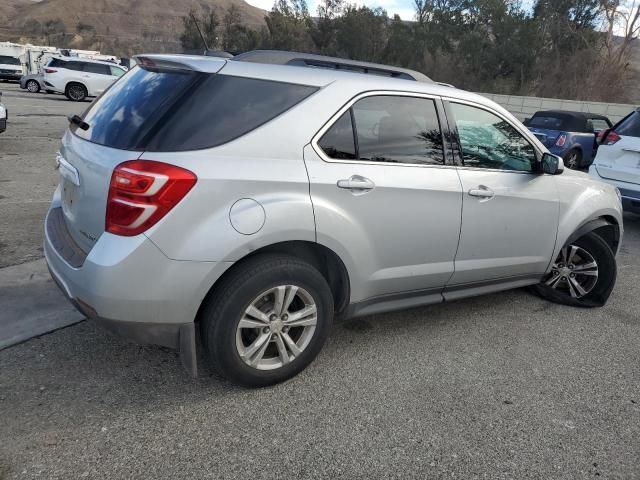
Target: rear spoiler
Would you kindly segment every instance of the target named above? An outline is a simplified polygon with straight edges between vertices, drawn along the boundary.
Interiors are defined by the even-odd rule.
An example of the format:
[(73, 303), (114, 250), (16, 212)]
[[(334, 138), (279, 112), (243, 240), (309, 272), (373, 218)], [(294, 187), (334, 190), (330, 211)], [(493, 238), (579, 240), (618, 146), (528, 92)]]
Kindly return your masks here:
[(137, 55), (133, 57), (137, 65), (146, 68), (156, 69), (183, 70), (193, 71), (207, 73), (218, 73), (226, 63), (226, 59), (220, 57), (193, 55), (184, 55), (174, 54), (170, 55), (154, 54), (145, 54), (143, 55)]

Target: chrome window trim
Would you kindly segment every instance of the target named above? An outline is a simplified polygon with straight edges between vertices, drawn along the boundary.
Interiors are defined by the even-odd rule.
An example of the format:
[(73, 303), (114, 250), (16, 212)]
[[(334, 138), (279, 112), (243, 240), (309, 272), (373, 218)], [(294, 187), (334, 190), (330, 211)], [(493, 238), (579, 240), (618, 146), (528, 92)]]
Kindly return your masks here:
[[(356, 164), (382, 166), (414, 167), (425, 168), (456, 168), (456, 165), (446, 165), (446, 150), (445, 145), (446, 139), (443, 132), (443, 122), (446, 122), (446, 118), (442, 119), (439, 115), (437, 101), (442, 99), (440, 95), (425, 94), (416, 92), (412, 92), (388, 90), (375, 90), (361, 93), (352, 98), (333, 115), (328, 120), (312, 138), (310, 144), (317, 155), (324, 161), (328, 163), (349, 164)], [(391, 96), (412, 97), (433, 100), (438, 120), (443, 141), (443, 165), (436, 165), (396, 162), (379, 162), (367, 160), (357, 160), (335, 159), (328, 157), (317, 143), (328, 130), (334, 125), (337, 120), (359, 100), (374, 96)]]
[[(513, 123), (501, 113), (484, 104), (452, 97), (442, 97), (442, 100), (451, 103), (455, 103), (467, 105), (476, 108), (480, 109), (499, 117), (518, 131), (531, 146), (536, 154), (537, 161), (540, 163), (542, 156), (545, 152), (541, 151), (534, 142), (531, 141), (531, 137), (535, 137), (531, 131), (525, 128), (524, 130)], [(509, 173), (514, 173), (532, 175), (548, 175), (541, 172), (532, 171), (528, 172), (519, 170), (497, 169), (494, 169), (478, 167), (470, 167), (459, 164), (458, 169), (477, 171), (483, 171)], [(452, 121), (457, 133), (457, 125), (455, 125), (455, 117)]]

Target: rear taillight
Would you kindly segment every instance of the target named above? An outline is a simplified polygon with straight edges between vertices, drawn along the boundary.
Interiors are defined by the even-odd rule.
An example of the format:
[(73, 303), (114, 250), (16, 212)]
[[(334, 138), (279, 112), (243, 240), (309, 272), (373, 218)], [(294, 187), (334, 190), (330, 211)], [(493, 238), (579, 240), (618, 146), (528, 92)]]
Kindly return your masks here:
[(55, 73), (58, 71), (56, 69), (50, 68), (46, 68), (44, 69), (45, 73), (50, 73), (48, 74)]
[(605, 129), (603, 129), (598, 132), (596, 136), (596, 142), (598, 145), (602, 143), (603, 143), (604, 139), (610, 133), (611, 129), (609, 128)]
[(556, 146), (562, 147), (565, 145), (567, 136), (565, 134), (561, 134), (558, 138), (556, 142)]
[(612, 145), (618, 142), (621, 138), (618, 134), (613, 131), (610, 131), (607, 135), (602, 142), (603, 145)]
[(119, 164), (113, 171), (110, 184), (107, 203), (105, 230), (116, 235), (127, 236), (137, 235), (145, 231), (155, 224), (180, 202), (196, 183), (197, 179), (196, 175), (190, 171), (179, 167), (151, 160), (134, 160)]

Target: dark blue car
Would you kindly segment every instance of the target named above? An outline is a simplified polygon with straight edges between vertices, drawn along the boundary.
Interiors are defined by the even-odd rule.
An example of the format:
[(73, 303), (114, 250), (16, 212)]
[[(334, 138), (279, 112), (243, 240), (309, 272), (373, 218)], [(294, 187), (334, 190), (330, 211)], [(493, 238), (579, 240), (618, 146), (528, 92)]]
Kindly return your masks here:
[(524, 123), (548, 149), (552, 153), (562, 157), (566, 167), (573, 169), (586, 168), (593, 162), (598, 146), (596, 140), (598, 132), (612, 127), (612, 123), (606, 116), (585, 112), (577, 112), (553, 110), (549, 111), (539, 111)]

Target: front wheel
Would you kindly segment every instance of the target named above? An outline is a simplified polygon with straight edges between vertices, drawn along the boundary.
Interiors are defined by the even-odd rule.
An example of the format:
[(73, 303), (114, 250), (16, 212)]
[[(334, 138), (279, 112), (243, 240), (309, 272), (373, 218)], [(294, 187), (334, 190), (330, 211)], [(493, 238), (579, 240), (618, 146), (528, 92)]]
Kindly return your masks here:
[(579, 307), (592, 307), (603, 306), (608, 299), (615, 284), (617, 273), (615, 256), (608, 244), (598, 235), (591, 232), (562, 248), (552, 267), (551, 271), (535, 289), (543, 297), (554, 302)]
[(249, 387), (261, 387), (281, 382), (298, 374), (318, 355), (329, 333), (333, 315), (333, 298), (326, 280), (313, 266), (294, 257), (275, 255), (259, 255), (240, 265), (225, 278), (206, 303), (201, 320), (203, 344), (215, 369), (232, 382)]

